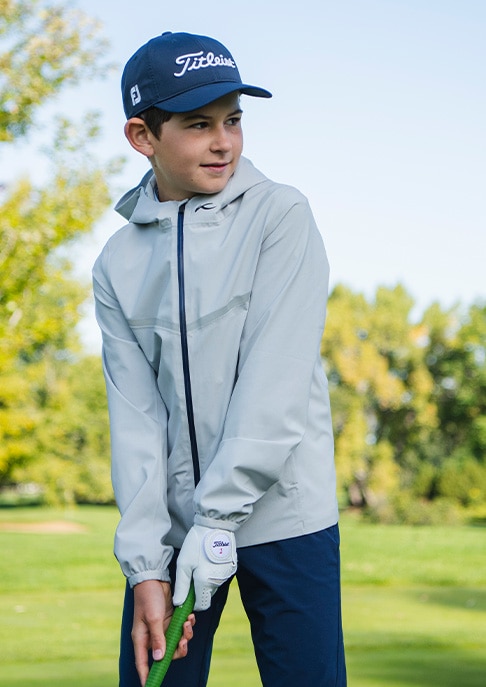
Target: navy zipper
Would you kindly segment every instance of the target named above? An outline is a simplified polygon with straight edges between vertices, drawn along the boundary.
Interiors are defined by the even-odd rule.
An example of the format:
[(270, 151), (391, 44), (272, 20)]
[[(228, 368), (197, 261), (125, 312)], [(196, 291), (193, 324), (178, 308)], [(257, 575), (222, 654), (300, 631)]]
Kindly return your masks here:
[(188, 421), (194, 477), (194, 482), (196, 487), (200, 479), (200, 469), (198, 451), (195, 427), (189, 361), (185, 304), (184, 254), (184, 231), (183, 233), (185, 204), (180, 206), (178, 213), (177, 232), (177, 252), (178, 274), (179, 298), (179, 316), (180, 332), (185, 394), (187, 417)]

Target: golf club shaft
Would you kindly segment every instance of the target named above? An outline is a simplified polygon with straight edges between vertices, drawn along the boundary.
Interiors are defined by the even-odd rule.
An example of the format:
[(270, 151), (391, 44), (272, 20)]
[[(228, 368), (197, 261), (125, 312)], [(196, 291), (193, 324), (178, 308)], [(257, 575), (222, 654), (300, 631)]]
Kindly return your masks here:
[(166, 651), (164, 657), (159, 661), (153, 661), (145, 687), (160, 687), (169, 667), (178, 644), (183, 632), (183, 626), (193, 609), (195, 601), (195, 593), (192, 581), (187, 598), (181, 606), (176, 607), (165, 635), (166, 639)]

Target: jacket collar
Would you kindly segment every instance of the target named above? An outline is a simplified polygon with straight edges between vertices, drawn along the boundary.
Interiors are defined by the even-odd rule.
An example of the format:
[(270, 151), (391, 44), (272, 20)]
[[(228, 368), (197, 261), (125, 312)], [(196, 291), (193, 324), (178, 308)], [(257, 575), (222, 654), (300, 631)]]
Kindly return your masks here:
[[(154, 191), (155, 183), (155, 177), (151, 169), (144, 176), (138, 185), (123, 195), (116, 205), (115, 210), (130, 222), (138, 224), (150, 224), (163, 218), (173, 216), (186, 201), (169, 201), (161, 203), (156, 199)], [(241, 157), (234, 173), (223, 190), (217, 194), (193, 196), (187, 203), (187, 212), (192, 211), (197, 222), (200, 218), (207, 221), (252, 187), (267, 180), (265, 176), (255, 168), (247, 158)]]

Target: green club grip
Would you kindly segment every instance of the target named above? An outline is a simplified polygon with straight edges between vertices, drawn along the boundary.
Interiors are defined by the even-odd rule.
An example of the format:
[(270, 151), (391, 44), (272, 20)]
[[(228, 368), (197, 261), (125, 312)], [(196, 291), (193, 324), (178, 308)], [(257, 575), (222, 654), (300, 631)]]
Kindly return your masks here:
[(183, 625), (194, 608), (195, 596), (194, 585), (192, 581), (187, 598), (181, 606), (176, 607), (165, 635), (166, 639), (166, 651), (164, 657), (159, 661), (153, 661), (145, 687), (160, 687), (169, 667), (178, 644), (183, 632)]

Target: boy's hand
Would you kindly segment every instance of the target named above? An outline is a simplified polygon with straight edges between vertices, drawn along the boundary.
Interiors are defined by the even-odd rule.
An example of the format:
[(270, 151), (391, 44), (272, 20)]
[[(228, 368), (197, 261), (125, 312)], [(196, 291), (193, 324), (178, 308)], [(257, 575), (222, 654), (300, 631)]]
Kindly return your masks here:
[[(134, 646), (136, 667), (142, 684), (144, 686), (149, 673), (148, 652), (151, 648), (154, 660), (162, 660), (166, 649), (165, 633), (173, 613), (170, 583), (154, 580), (149, 580), (138, 584), (134, 588), (134, 616), (132, 632), (132, 638)], [(185, 657), (188, 651), (188, 642), (192, 637), (195, 618), (192, 613), (184, 624), (183, 636), (174, 655), (175, 659)]]
[(211, 603), (211, 597), (219, 587), (237, 571), (237, 559), (235, 538), (233, 532), (220, 529), (214, 529), (198, 525), (194, 525), (188, 533), (183, 543), (177, 562), (176, 578), (173, 602), (177, 607), (183, 603), (189, 591), (191, 578), (194, 582), (196, 598), (194, 609), (199, 611), (208, 609)]

